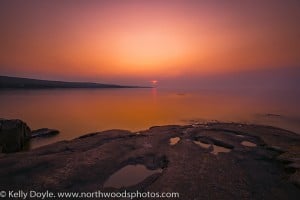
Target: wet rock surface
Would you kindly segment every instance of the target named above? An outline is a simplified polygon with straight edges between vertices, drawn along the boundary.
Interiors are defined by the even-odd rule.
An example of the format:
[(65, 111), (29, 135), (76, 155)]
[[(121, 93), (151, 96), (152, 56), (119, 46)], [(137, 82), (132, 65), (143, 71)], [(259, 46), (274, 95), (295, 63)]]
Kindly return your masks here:
[(12, 120), (0, 119), (0, 153), (10, 153), (20, 151), (22, 150), (30, 138), (31, 137), (31, 133), (30, 129), (25, 122), (22, 121), (17, 119)]
[[(113, 130), (90, 134), (81, 137), (70, 141), (63, 141), (26, 152), (1, 155), (0, 160), (0, 190), (21, 189), (25, 190), (52, 191), (121, 191), (125, 189), (129, 191), (178, 192), (181, 199), (293, 199), (298, 199), (300, 195), (299, 169), (300, 165), (300, 136), (294, 133), (273, 127), (230, 123), (210, 123), (184, 126), (169, 126), (153, 127), (148, 130), (140, 131), (138, 135), (125, 130)], [(149, 170), (159, 170), (159, 173), (151, 174), (137, 184), (119, 188), (105, 187), (105, 183), (114, 174), (127, 166), (135, 166), (143, 165)], [(224, 148), (228, 150), (213, 153), (215, 146)], [(177, 137), (181, 140), (170, 146), (170, 139)], [(255, 145), (242, 145), (245, 141)]]

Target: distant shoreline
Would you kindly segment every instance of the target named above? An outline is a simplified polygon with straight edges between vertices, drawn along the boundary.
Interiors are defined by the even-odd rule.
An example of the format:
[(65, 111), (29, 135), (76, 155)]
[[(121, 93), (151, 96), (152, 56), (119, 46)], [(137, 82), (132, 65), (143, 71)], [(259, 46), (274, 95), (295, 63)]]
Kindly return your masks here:
[(0, 76), (0, 90), (7, 89), (107, 89), (120, 88), (118, 89), (125, 88), (151, 88), (153, 87), (145, 86), (133, 86), (123, 85), (111, 84), (107, 84), (88, 82), (70, 82), (62, 81), (42, 80), (38, 79), (22, 78), (18, 77)]

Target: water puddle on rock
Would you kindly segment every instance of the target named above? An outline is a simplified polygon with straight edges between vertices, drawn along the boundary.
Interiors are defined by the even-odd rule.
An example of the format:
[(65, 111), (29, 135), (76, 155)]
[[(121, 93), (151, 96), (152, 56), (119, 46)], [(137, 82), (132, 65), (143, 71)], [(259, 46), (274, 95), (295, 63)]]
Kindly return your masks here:
[(135, 185), (141, 182), (146, 178), (156, 173), (161, 173), (162, 169), (151, 170), (147, 169), (144, 165), (139, 164), (137, 165), (128, 165), (122, 168), (118, 171), (111, 175), (108, 180), (104, 183), (104, 187), (110, 187), (119, 188), (131, 186)]
[(231, 149), (215, 145), (213, 145), (213, 151), (211, 153), (215, 155), (218, 155), (220, 153), (228, 153), (232, 150)]
[(240, 143), (244, 146), (251, 147), (255, 147), (258, 146), (254, 143), (248, 141), (244, 141)]
[(180, 141), (180, 137), (172, 137), (174, 138), (170, 138), (169, 143), (171, 145), (175, 145)]
[(193, 141), (194, 143), (203, 148), (209, 149), (208, 148), (212, 145), (208, 144), (198, 141)]
[[(227, 153), (231, 151), (231, 149), (223, 147), (216, 145), (213, 144), (212, 147), (213, 145), (213, 151), (209, 153), (215, 154), (213, 155), (218, 155), (220, 153)], [(212, 144), (208, 144), (198, 141), (193, 141), (194, 143), (203, 148), (208, 149), (211, 145)]]

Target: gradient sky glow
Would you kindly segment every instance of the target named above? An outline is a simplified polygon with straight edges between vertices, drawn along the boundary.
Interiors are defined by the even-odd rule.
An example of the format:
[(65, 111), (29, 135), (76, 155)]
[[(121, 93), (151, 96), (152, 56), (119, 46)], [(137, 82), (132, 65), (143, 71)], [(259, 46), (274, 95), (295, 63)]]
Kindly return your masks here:
[(90, 0), (29, 0), (25, 1), (17, 0), (0, 0), (0, 74), (65, 80), (89, 80), (103, 82), (110, 82), (142, 84), (152, 80), (192, 75), (218, 74), (269, 68), (300, 67), (300, 1), (294, 0), (209, 0), (205, 1), (197, 0)]

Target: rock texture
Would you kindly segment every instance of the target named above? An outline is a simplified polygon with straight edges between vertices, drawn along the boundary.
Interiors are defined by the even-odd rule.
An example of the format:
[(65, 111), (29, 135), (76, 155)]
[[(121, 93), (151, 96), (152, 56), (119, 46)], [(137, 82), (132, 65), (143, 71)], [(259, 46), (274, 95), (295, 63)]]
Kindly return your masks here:
[[(63, 141), (27, 152), (22, 152), (14, 154), (5, 154), (0, 157), (0, 190), (21, 189), (25, 190), (52, 191), (121, 191), (125, 190), (130, 191), (179, 192), (181, 199), (191, 200), (198, 199), (298, 199), (300, 195), (299, 183), (300, 147), (300, 136), (294, 133), (273, 127), (227, 123), (212, 123), (187, 126), (171, 126), (153, 127), (147, 130), (134, 134), (128, 131), (113, 130), (85, 135), (71, 141)], [(104, 188), (104, 184), (109, 177), (123, 167), (131, 164), (143, 164), (149, 169), (162, 169), (161, 173), (154, 174), (135, 185), (120, 189), (112, 188)], [(175, 144), (170, 146), (170, 138), (178, 137), (181, 139)], [(226, 152), (212, 153), (217, 147), (227, 148)], [(246, 141), (257, 145), (252, 147), (241, 145)], [(207, 144), (202, 146), (198, 145), (200, 143)]]
[(30, 138), (31, 137), (31, 133), (30, 129), (26, 124), (26, 123), (20, 120), (10, 120), (0, 119), (0, 152), (7, 153), (15, 152), (19, 151), (23, 149), (26, 143)]

